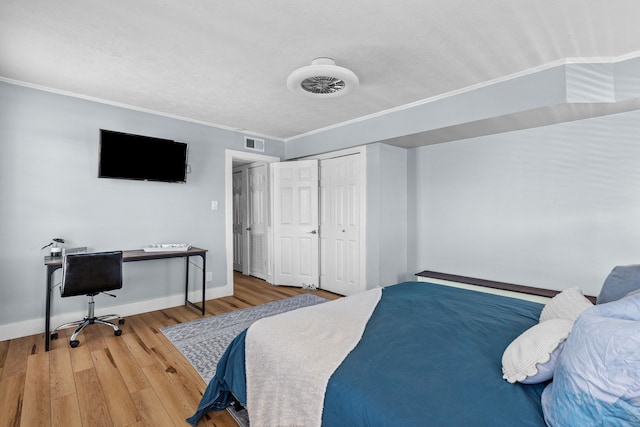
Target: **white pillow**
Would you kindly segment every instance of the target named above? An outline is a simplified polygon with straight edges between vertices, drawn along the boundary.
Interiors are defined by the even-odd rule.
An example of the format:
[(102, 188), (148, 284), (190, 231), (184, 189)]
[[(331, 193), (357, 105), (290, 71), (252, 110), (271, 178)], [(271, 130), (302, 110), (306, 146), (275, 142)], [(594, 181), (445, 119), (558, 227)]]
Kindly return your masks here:
[(512, 383), (518, 382), (530, 384), (546, 381), (552, 377), (557, 357), (561, 350), (561, 346), (568, 336), (573, 326), (573, 321), (565, 319), (552, 319), (535, 325), (524, 332), (511, 343), (503, 353), (502, 362), (503, 378)]
[(577, 287), (575, 287), (563, 291), (555, 296), (546, 304), (541, 313), (539, 320), (541, 322), (547, 321), (553, 319), (565, 319), (574, 322), (582, 312), (588, 308), (593, 307), (593, 303), (585, 297)]

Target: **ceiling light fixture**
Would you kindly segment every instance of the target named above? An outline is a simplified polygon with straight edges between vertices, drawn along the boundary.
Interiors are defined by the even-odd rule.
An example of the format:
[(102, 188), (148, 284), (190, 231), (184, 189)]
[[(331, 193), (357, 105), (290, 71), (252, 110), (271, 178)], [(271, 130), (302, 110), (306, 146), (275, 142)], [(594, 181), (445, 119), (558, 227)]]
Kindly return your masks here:
[(287, 85), (290, 90), (297, 93), (302, 93), (309, 96), (327, 98), (342, 96), (356, 89), (359, 85), (359, 79), (353, 72), (343, 67), (337, 66), (332, 58), (321, 57), (313, 60), (310, 65), (298, 69), (292, 72), (287, 79)]

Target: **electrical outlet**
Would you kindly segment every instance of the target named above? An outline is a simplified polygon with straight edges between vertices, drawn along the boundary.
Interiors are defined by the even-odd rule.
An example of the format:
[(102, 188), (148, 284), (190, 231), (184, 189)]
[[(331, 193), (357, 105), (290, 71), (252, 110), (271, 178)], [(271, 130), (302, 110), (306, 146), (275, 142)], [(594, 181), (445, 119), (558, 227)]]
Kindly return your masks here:
[(213, 276), (212, 272), (206, 272), (206, 280), (207, 282), (211, 282), (213, 280)]

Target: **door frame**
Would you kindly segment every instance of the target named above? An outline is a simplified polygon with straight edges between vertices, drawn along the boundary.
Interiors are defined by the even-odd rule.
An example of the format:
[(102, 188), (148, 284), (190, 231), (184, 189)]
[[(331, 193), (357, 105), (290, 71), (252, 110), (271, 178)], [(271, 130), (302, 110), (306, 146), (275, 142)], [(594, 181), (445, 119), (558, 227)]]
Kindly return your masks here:
[(227, 149), (225, 151), (225, 233), (226, 251), (227, 277), (226, 284), (233, 286), (233, 229), (233, 160), (252, 162), (262, 162), (269, 163), (282, 161), (279, 157)]
[[(266, 192), (268, 200), (267, 201), (270, 207), (270, 196), (269, 163), (263, 162), (247, 162), (241, 165), (233, 167), (232, 176), (239, 172), (242, 176), (242, 189), (243, 195), (241, 203), (243, 210), (243, 218), (242, 241), (243, 249), (242, 253), (243, 267), (241, 271), (242, 275), (251, 275), (251, 238), (250, 233), (246, 231), (250, 221), (250, 211), (249, 207), (251, 202), (249, 191), (250, 186), (249, 171), (253, 168), (262, 166), (266, 166), (267, 187)], [(267, 223), (266, 228), (267, 241), (270, 242), (270, 227)], [(270, 221), (270, 208), (265, 209), (265, 217)], [(269, 245), (267, 244), (267, 259), (269, 253)], [(268, 270), (263, 276), (270, 276)], [(236, 268), (234, 263), (234, 271), (238, 271)], [(254, 276), (264, 279), (266, 277)], [(237, 248), (233, 248), (234, 253)], [(235, 211), (232, 216), (235, 217)]]

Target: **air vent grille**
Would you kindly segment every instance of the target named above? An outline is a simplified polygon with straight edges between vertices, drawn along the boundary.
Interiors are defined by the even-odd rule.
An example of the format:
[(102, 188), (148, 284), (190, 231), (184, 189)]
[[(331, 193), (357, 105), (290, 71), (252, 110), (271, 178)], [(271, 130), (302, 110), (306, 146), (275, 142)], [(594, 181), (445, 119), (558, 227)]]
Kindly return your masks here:
[(259, 139), (245, 136), (244, 141), (245, 139), (245, 149), (256, 151), (264, 152), (265, 148), (265, 142), (263, 139)]

